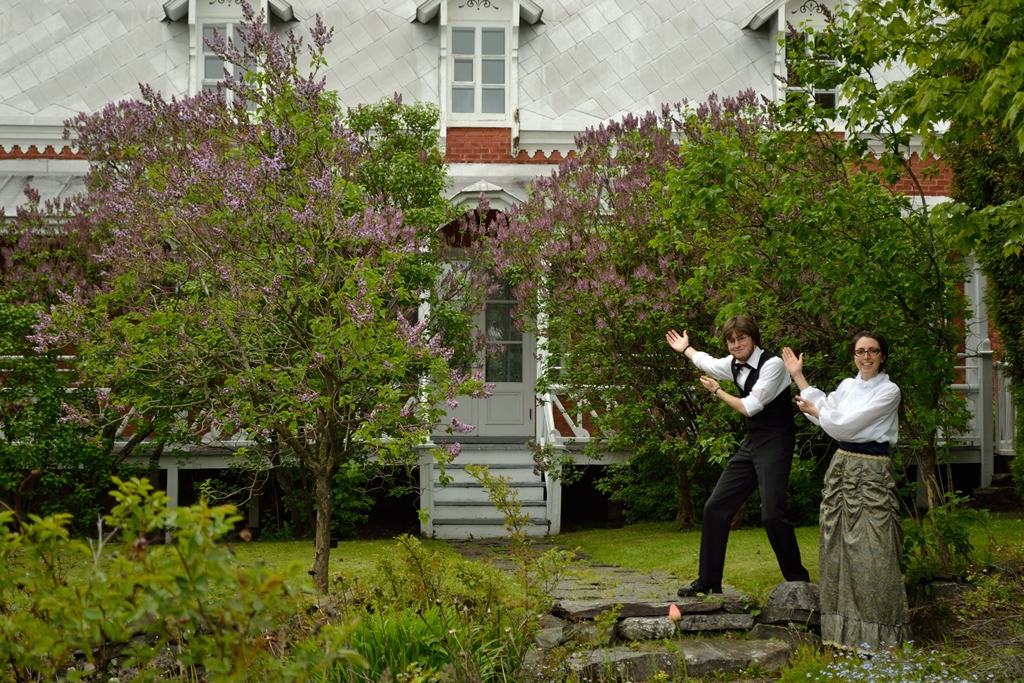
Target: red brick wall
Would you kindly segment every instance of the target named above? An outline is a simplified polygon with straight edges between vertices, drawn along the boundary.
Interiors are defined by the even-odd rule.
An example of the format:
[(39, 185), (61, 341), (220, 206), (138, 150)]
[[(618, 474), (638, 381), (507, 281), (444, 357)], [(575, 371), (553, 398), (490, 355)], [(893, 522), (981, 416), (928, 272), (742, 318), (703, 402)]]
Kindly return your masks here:
[[(953, 171), (939, 159), (929, 157), (923, 160), (915, 152), (910, 158), (910, 164), (925, 196), (950, 196), (952, 188)], [(909, 177), (903, 176), (892, 188), (897, 191), (912, 196), (918, 194), (918, 190)], [(873, 164), (869, 164), (868, 168), (876, 168)]]
[[(930, 196), (950, 196), (952, 189), (951, 185), (953, 177), (952, 169), (941, 161), (932, 157), (923, 160), (915, 153), (910, 159), (910, 164), (923, 190), (923, 194)], [(908, 194), (915, 194), (918, 190), (908, 178), (903, 178), (893, 187), (897, 191)]]
[(448, 127), (447, 134), (445, 162), (452, 163), (539, 163), (545, 164), (557, 163), (564, 158), (560, 151), (554, 151), (548, 157), (538, 150), (531, 156), (525, 151), (521, 151), (513, 158), (512, 153), (511, 128)]
[(0, 159), (84, 159), (85, 157), (78, 152), (72, 150), (70, 146), (65, 145), (58, 151), (51, 145), (47, 145), (43, 151), (39, 151), (36, 145), (30, 145), (27, 149), (23, 150), (19, 145), (14, 145), (7, 151), (0, 145)]

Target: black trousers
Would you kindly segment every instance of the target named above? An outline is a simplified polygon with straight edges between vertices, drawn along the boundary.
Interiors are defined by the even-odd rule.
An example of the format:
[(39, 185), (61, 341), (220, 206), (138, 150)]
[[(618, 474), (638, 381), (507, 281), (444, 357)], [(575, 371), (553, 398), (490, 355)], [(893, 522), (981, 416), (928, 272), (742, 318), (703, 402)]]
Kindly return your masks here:
[(758, 486), (760, 492), (762, 505), (762, 521), (784, 578), (788, 581), (809, 581), (809, 575), (802, 562), (793, 527), (786, 519), (785, 501), (787, 485), (792, 463), (794, 436), (791, 431), (770, 430), (748, 433), (736, 454), (729, 460), (704, 508), (700, 557), (699, 578), (707, 586), (720, 589), (723, 575), (731, 519)]

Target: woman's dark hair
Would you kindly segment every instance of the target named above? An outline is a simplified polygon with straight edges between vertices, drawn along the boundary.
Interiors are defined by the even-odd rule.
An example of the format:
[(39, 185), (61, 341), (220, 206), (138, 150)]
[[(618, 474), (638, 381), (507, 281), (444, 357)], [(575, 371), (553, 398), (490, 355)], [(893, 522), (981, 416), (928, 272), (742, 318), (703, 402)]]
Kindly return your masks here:
[(879, 366), (880, 370), (884, 370), (889, 353), (889, 345), (885, 337), (877, 333), (869, 331), (860, 331), (852, 336), (849, 349), (851, 355), (853, 355), (858, 341), (865, 337), (873, 339), (878, 342), (881, 353), (881, 358)]
[(723, 341), (727, 344), (730, 337), (734, 336), (738, 333), (750, 336), (756, 346), (761, 346), (761, 337), (759, 329), (756, 323), (752, 317), (748, 315), (737, 315), (728, 319), (724, 325), (722, 331), (722, 335)]

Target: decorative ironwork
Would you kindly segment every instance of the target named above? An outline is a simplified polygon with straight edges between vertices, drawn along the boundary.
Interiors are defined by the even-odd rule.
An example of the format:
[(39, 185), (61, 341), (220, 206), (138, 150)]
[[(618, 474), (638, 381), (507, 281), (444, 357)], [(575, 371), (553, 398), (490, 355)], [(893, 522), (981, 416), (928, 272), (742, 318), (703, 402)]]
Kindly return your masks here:
[(815, 13), (827, 16), (831, 14), (831, 10), (826, 5), (815, 0), (805, 0), (799, 7), (791, 12), (791, 14), (813, 14)]
[(498, 10), (499, 8), (498, 4), (492, 0), (464, 0), (464, 2), (457, 7), (461, 8), (467, 8), (471, 9), (475, 8), (478, 10), (488, 8)]
[(232, 4), (237, 5), (241, 5), (241, 0), (208, 0), (208, 5), (212, 6), (217, 5), (230, 5)]

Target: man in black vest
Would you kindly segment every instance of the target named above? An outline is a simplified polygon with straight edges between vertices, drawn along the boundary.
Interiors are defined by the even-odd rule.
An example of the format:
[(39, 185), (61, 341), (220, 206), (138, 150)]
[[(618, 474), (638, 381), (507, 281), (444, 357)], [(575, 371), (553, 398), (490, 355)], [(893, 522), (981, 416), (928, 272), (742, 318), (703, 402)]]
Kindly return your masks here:
[[(730, 355), (718, 359), (692, 348), (686, 330), (681, 335), (674, 330), (667, 331), (666, 340), (673, 349), (687, 356), (704, 375), (699, 379), (703, 387), (746, 418), (747, 433), (738, 451), (729, 460), (704, 508), (698, 579), (678, 590), (679, 597), (721, 592), (727, 542), (732, 518), (757, 486), (761, 495), (762, 521), (784, 577), (788, 581), (809, 581), (809, 574), (802, 564), (794, 530), (785, 517), (786, 490), (791, 467), (794, 444), (794, 417), (790, 393), (790, 378), (781, 359), (762, 350), (759, 328), (751, 317), (744, 315), (731, 317), (723, 328), (722, 335)], [(720, 389), (719, 380), (731, 379), (739, 389), (739, 397)]]

